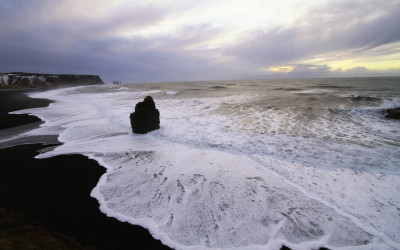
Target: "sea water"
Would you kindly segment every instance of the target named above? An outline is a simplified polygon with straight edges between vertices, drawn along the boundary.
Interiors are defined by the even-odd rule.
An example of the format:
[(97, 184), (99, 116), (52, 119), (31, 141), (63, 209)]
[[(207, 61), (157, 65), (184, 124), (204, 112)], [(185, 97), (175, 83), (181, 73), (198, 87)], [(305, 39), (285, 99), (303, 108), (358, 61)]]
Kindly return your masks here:
[[(90, 194), (100, 202), (100, 210), (107, 215), (148, 229), (154, 237), (171, 247), (181, 249), (279, 249), (283, 244), (294, 249), (310, 249), (322, 246), (337, 249), (400, 249), (400, 121), (384, 118), (386, 108), (400, 107), (400, 78), (356, 78), (352, 79), (322, 79), (192, 82), (92, 86), (58, 89), (29, 95), (34, 98), (46, 98), (56, 101), (48, 107), (19, 111), (15, 113), (30, 113), (46, 121), (41, 127), (20, 136), (57, 135), (61, 145), (36, 157), (43, 158), (64, 154), (83, 154), (99, 162), (107, 171)], [(148, 95), (152, 96), (160, 113), (160, 129), (144, 135), (132, 134), (129, 117), (136, 103)]]

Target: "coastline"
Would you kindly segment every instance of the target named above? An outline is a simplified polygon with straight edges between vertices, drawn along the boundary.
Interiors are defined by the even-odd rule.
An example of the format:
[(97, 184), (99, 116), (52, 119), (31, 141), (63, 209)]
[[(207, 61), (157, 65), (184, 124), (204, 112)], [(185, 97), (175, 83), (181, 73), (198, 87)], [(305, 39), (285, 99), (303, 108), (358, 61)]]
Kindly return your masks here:
[[(99, 205), (96, 199), (90, 197), (90, 193), (106, 170), (95, 161), (81, 155), (65, 155), (44, 159), (34, 159), (38, 151), (54, 145), (38, 144), (22, 145), (0, 149), (0, 157), (4, 160), (0, 172), (0, 249), (28, 248), (99, 249), (132, 249), (136, 248), (155, 249), (169, 249), (158, 240), (154, 239), (146, 229), (136, 226), (108, 217), (99, 210)], [(32, 99), (23, 94), (27, 90), (14, 90), (10, 91), (1, 91), (1, 131), (7, 137), (7, 131), (15, 131), (15, 127), (24, 127), (29, 130), (40, 125), (40, 120), (36, 117), (29, 115), (9, 115), (8, 112), (22, 109), (47, 106), (52, 102), (45, 99)]]

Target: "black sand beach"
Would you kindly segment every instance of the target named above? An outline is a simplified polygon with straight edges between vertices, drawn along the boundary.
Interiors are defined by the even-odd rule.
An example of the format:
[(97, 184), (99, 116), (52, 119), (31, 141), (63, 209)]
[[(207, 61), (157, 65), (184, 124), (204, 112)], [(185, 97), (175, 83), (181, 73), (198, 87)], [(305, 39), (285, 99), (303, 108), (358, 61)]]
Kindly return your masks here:
[(0, 130), (11, 128), (41, 121), (40, 119), (34, 116), (14, 114), (7, 114), (10, 112), (18, 110), (32, 108), (41, 107), (45, 107), (49, 105), (52, 101), (45, 99), (35, 99), (27, 97), (24, 93), (35, 91), (38, 90), (0, 90)]
[[(33, 159), (38, 151), (51, 145), (31, 144), (17, 146), (0, 150), (0, 158), (2, 162), (0, 169), (0, 249), (126, 249), (169, 249), (159, 241), (152, 238), (148, 231), (140, 227), (121, 222), (107, 216), (100, 212), (98, 201), (90, 197), (90, 193), (105, 170), (95, 161), (80, 155), (73, 155), (59, 156), (47, 159)], [(46, 106), (51, 102), (41, 99), (32, 99), (25, 96), (22, 91), (0, 91), (0, 113), (1, 117), (0, 132), (16, 126), (31, 124), (37, 124), (40, 120), (36, 117), (25, 115), (7, 115), (10, 111), (34, 107)]]

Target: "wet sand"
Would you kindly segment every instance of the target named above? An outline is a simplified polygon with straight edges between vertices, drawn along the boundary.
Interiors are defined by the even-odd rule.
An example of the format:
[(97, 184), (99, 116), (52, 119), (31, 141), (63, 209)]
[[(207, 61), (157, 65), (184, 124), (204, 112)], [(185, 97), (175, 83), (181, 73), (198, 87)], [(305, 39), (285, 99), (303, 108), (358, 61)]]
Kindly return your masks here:
[(14, 128), (23, 125), (34, 123), (41, 122), (41, 120), (35, 116), (14, 114), (7, 114), (10, 112), (18, 110), (31, 108), (44, 107), (48, 106), (52, 101), (45, 99), (29, 98), (25, 93), (36, 91), (39, 90), (0, 90), (0, 131), (4, 129)]

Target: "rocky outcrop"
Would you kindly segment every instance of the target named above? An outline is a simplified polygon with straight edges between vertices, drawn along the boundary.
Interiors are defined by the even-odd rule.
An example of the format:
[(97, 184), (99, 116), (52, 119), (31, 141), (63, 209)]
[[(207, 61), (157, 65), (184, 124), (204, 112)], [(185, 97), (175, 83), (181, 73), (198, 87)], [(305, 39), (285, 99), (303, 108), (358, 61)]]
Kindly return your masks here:
[(386, 110), (387, 114), (385, 117), (387, 118), (396, 119), (400, 119), (400, 107), (392, 109), (388, 109)]
[(89, 85), (104, 84), (100, 77), (97, 75), (88, 75), (66, 74), (46, 74), (28, 73), (17, 72), (13, 73), (0, 73), (0, 88), (3, 89), (33, 88), (46, 88), (57, 87), (70, 86)]
[(133, 133), (143, 134), (160, 128), (160, 122), (159, 118), (160, 114), (158, 108), (157, 110), (153, 100), (151, 96), (147, 96), (144, 101), (136, 104), (135, 108), (135, 112), (130, 114), (130, 120), (132, 128)]

